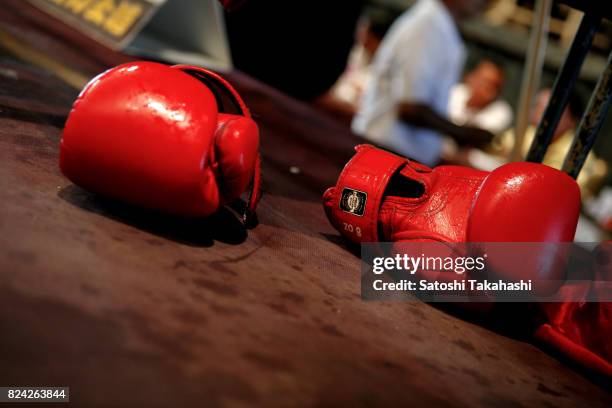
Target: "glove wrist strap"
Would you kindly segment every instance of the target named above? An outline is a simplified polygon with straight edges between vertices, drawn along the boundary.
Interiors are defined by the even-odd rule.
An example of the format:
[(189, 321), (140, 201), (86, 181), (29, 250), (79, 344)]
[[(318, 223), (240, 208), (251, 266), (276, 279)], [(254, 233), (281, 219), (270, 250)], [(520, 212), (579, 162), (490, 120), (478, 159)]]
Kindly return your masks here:
[(377, 149), (370, 145), (360, 145), (356, 147), (357, 153), (347, 164), (341, 174), (337, 183), (333, 199), (334, 210), (337, 226), (346, 237), (355, 243), (370, 242), (378, 242), (378, 216), (384, 193), (391, 178), (402, 165), (407, 164), (408, 160), (385, 151)]

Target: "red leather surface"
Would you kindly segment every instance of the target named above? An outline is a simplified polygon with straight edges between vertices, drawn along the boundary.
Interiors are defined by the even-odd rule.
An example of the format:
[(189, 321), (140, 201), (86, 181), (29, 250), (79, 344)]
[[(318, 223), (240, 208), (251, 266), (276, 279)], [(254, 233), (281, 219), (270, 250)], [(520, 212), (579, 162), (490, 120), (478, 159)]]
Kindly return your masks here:
[(386, 196), (379, 217), (386, 241), (428, 241), (451, 242), (466, 242), (466, 233), (469, 211), (476, 193), (487, 173), (479, 170), (456, 166), (443, 166), (437, 167), (427, 172), (419, 172), (409, 166), (401, 170), (400, 175), (419, 181), (425, 188), (424, 194), (417, 198), (408, 198), (397, 196)]
[(257, 126), (252, 119), (236, 115), (220, 113), (218, 117), (218, 125), (215, 140), (215, 154), (219, 169), (221, 190), (224, 201), (228, 202), (239, 197), (247, 189), (252, 178), (258, 155), (259, 143), (259, 134)]
[(63, 133), (60, 155), (60, 169), (70, 180), (88, 190), (138, 205), (171, 213), (189, 216), (205, 216), (214, 212), (224, 203), (239, 196), (247, 188), (257, 162), (258, 130), (244, 106), (245, 115), (220, 115), (212, 92), (201, 82), (182, 70), (188, 67), (172, 67), (150, 62), (135, 62), (116, 67), (98, 76), (85, 87), (74, 104)]
[(558, 170), (541, 164), (521, 162), (507, 164), (495, 170), (487, 177), (478, 193), (471, 211), (467, 238), (476, 242), (571, 242), (574, 236), (580, 208), (580, 192), (576, 182), (566, 174)]

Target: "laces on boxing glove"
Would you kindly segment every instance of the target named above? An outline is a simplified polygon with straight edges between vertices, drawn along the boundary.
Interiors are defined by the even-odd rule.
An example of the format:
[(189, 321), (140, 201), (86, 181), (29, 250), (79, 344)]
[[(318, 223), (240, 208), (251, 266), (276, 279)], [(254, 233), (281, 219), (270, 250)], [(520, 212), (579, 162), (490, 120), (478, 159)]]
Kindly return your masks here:
[[(218, 74), (204, 68), (186, 65), (174, 65), (172, 68), (181, 70), (193, 76), (202, 82), (210, 89), (214, 96), (219, 110), (223, 112), (225, 109), (222, 96), (219, 91), (223, 91), (235, 108), (243, 116), (252, 119), (250, 112), (241, 97), (231, 84)], [(244, 226), (248, 229), (255, 227), (258, 223), (256, 215), (256, 208), (261, 197), (261, 160), (259, 152), (256, 157), (251, 180), (249, 196), (246, 206), (241, 210), (234, 200), (228, 204), (233, 210), (240, 212), (239, 217)]]

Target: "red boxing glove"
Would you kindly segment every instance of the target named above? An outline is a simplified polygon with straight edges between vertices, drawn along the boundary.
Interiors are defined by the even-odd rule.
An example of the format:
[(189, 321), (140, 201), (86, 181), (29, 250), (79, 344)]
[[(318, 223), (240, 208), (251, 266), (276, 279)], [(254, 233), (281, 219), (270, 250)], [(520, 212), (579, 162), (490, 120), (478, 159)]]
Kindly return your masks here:
[(544, 165), (523, 162), (507, 164), (489, 173), (461, 166), (440, 166), (433, 169), (418, 163), (368, 145), (356, 146), (357, 152), (345, 167), (336, 185), (324, 193), (324, 207), (329, 220), (342, 234), (355, 243), (384, 241), (493, 242), (562, 242), (573, 241), (580, 205), (579, 189), (575, 181), (564, 173)]
[[(459, 166), (440, 166), (433, 169), (368, 145), (356, 146), (357, 152), (345, 167), (336, 186), (327, 190), (324, 195), (324, 207), (329, 220), (343, 235), (354, 243), (387, 241), (392, 242), (559, 242), (573, 241), (580, 205), (579, 187), (568, 175), (544, 165), (524, 162), (506, 164), (490, 173)], [(536, 278), (549, 282), (560, 281), (565, 277), (559, 263), (548, 269), (545, 276), (530, 276), (536, 271), (539, 259), (529, 259), (532, 267), (518, 269), (515, 264), (493, 265), (499, 278), (514, 280)], [(540, 293), (547, 292), (554, 288), (542, 286)]]
[[(401, 242), (570, 242), (574, 236), (580, 204), (579, 190), (574, 180), (562, 172), (543, 165), (523, 162), (504, 165), (490, 173), (458, 166), (440, 166), (433, 169), (368, 145), (356, 146), (357, 153), (345, 167), (336, 186), (324, 192), (324, 208), (330, 221), (346, 238), (355, 243), (388, 241)], [(536, 329), (535, 336), (585, 367), (608, 376), (612, 376), (612, 343), (608, 340), (612, 329), (612, 302), (565, 302), (537, 304), (547, 320)], [(604, 290), (610, 290), (612, 245), (599, 248), (599, 256), (605, 258), (595, 270), (594, 283), (590, 285), (583, 282), (566, 284), (558, 291), (572, 299), (587, 295), (590, 290), (599, 299)], [(526, 260), (522, 258), (520, 267), (506, 268), (503, 278), (512, 279), (523, 270), (534, 270), (525, 266)], [(562, 274), (562, 268), (549, 268), (551, 274)], [(561, 280), (561, 275), (547, 278)]]
[[(189, 66), (169, 66), (148, 62), (133, 62), (115, 67), (94, 78), (83, 90), (74, 104), (63, 133), (60, 152), (60, 167), (65, 176), (78, 185), (88, 190), (144, 207), (184, 216), (207, 216), (218, 210), (220, 206), (236, 199), (253, 183), (247, 213), (253, 214), (259, 198), (260, 172), (258, 151), (259, 132), (240, 96), (222, 77), (205, 69)], [(217, 89), (222, 89), (241, 112), (240, 114), (219, 113)], [(208, 87), (213, 82), (217, 87)]]

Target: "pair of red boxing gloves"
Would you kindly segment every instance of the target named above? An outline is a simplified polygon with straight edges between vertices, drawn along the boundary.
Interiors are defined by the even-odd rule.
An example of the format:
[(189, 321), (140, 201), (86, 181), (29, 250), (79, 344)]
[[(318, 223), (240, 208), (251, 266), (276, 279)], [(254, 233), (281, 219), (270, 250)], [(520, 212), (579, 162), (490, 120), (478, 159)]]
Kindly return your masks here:
[[(253, 217), (260, 194), (259, 131), (237, 91), (219, 75), (201, 68), (188, 66), (169, 66), (147, 62), (134, 62), (114, 68), (93, 79), (78, 96), (66, 124), (61, 144), (60, 165), (62, 172), (75, 183), (89, 190), (137, 205), (183, 216), (208, 216), (239, 197), (252, 185), (246, 217)], [(362, 145), (343, 171), (336, 186), (324, 194), (324, 208), (332, 224), (351, 242), (569, 242), (573, 240), (580, 206), (580, 193), (575, 181), (560, 171), (539, 164), (511, 163), (489, 173), (459, 166), (441, 166), (433, 169), (368, 145)], [(545, 308), (549, 321), (537, 330), (538, 336), (598, 371), (610, 374), (611, 350), (594, 345), (587, 338), (597, 342), (610, 325), (612, 311), (604, 305), (595, 317), (582, 313), (579, 319), (567, 310), (579, 309), (551, 304)], [(583, 326), (603, 325), (601, 331), (590, 329), (591, 336), (582, 336)], [(228, 112), (223, 106), (224, 99), (229, 99), (236, 112)]]

